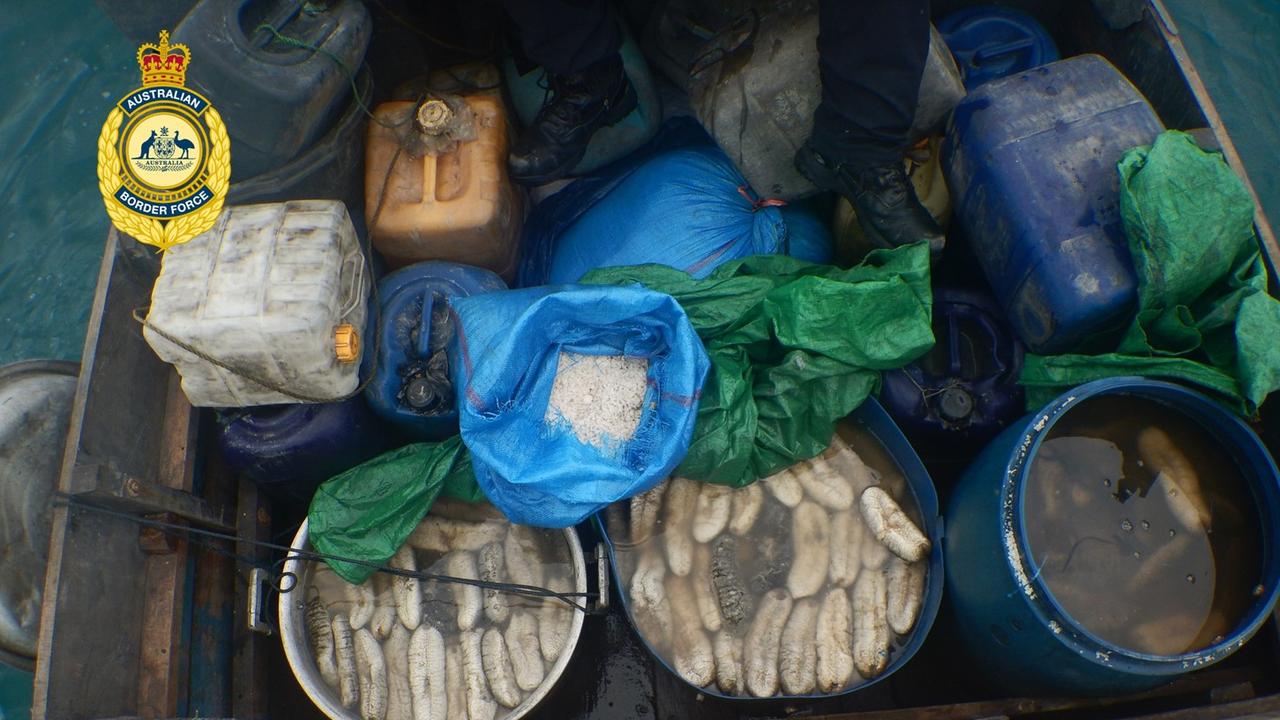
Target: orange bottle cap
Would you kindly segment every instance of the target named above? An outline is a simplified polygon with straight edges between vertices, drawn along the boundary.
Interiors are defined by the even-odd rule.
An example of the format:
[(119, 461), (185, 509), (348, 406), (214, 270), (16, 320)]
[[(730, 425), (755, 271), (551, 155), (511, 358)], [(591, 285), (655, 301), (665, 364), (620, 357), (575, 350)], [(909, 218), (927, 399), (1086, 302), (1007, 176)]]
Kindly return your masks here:
[(359, 360), (360, 350), (360, 342), (358, 333), (353, 325), (345, 323), (335, 327), (335, 355), (340, 363), (351, 363)]

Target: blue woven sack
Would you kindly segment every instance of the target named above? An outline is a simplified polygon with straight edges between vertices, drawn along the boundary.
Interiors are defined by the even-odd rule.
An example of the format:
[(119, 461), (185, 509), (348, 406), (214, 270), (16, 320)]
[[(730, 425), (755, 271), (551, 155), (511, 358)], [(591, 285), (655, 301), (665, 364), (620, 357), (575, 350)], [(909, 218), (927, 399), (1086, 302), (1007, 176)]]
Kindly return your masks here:
[(660, 263), (702, 278), (726, 262), (753, 255), (786, 254), (817, 263), (830, 262), (833, 242), (825, 221), (806, 207), (782, 207), (778, 201), (759, 198), (730, 160), (697, 123), (684, 117), (669, 121), (651, 143), (625, 159), (580, 178), (538, 204), (524, 225), (519, 283), (523, 287), (576, 281), (596, 268)]
[[(460, 435), (471, 453), (477, 481), (489, 500), (514, 522), (549, 528), (572, 526), (609, 504), (651, 488), (670, 474), (687, 452), (698, 408), (698, 399), (709, 368), (708, 356), (681, 307), (670, 296), (638, 287), (568, 286), (540, 287), (459, 298), (453, 302), (457, 331), (450, 349), (450, 369), (458, 396)], [(622, 437), (608, 436), (585, 442), (569, 421), (548, 410), (556, 377), (562, 366), (562, 352), (567, 360), (584, 356), (622, 356), (647, 360), (640, 415), (633, 431), (621, 428)]]

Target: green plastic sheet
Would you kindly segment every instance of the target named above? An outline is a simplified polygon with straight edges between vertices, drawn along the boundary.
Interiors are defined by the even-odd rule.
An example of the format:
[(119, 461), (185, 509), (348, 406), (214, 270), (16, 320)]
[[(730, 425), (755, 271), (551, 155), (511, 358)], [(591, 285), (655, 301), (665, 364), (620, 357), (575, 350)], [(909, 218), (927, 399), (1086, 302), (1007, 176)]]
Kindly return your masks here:
[[(469, 455), (459, 436), (455, 436), (441, 443), (415, 443), (384, 454), (331, 478), (319, 487), (309, 508), (309, 540), (318, 553), (382, 564), (395, 554), (441, 494), (469, 502), (484, 500), (473, 473)], [(327, 563), (342, 579), (355, 584), (361, 583), (375, 571), (372, 566), (328, 558)]]
[(1185, 133), (1171, 130), (1160, 135), (1153, 145), (1130, 149), (1119, 162), (1121, 215), (1138, 279), (1138, 311), (1114, 352), (1098, 355), (1027, 356), (1021, 381), (1027, 388), (1028, 407), (1036, 409), (1070, 387), (1103, 377), (1133, 375), (1167, 378), (1196, 385), (1246, 416), (1254, 417), (1267, 395), (1280, 386), (1280, 304), (1267, 294), (1267, 274), (1253, 228), (1254, 204), (1251, 194), (1218, 153), (1205, 152)]
[(650, 265), (600, 269), (587, 274), (581, 282), (623, 285), (637, 283), (672, 296), (681, 304), (707, 350), (713, 367), (702, 393), (691, 446), (677, 473), (689, 478), (740, 487), (821, 453), (829, 445), (836, 421), (848, 415), (879, 388), (881, 370), (900, 368), (932, 347), (929, 250), (924, 243), (874, 252), (852, 269), (810, 264), (784, 256), (756, 256), (728, 263), (701, 281), (667, 266)]

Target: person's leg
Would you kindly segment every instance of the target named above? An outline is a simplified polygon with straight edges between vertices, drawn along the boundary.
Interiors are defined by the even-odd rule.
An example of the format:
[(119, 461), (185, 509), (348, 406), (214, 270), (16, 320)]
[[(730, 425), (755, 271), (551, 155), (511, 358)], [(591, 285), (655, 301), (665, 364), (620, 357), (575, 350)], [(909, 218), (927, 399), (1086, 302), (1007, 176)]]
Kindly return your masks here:
[(567, 75), (581, 72), (596, 63), (616, 55), (621, 45), (621, 30), (612, 4), (601, 0), (504, 0), (503, 7), (513, 24), (523, 52), (528, 59), (555, 74)]
[(901, 162), (915, 113), (920, 85), (928, 54), (930, 37), (928, 0), (821, 0), (818, 44), (823, 97), (814, 117), (814, 128), (807, 144), (796, 154), (796, 166), (819, 187), (838, 192), (849, 199), (867, 236), (878, 245), (895, 246), (925, 240), (936, 250), (942, 249), (943, 232), (917, 199)]
[(619, 52), (622, 35), (619, 21), (609, 0), (504, 0), (504, 7), (512, 21), (526, 56), (546, 69), (549, 92), (547, 100), (531, 125), (526, 128), (512, 148), (509, 159), (510, 174), (517, 182), (544, 183), (568, 174), (583, 156), (591, 137), (596, 131), (625, 117), (637, 105), (635, 91), (625, 74)]
[(815, 116), (814, 140), (820, 151), (838, 152), (846, 162), (863, 167), (879, 166), (901, 158), (915, 113), (919, 88), (927, 57), (930, 33), (928, 0), (824, 0), (820, 4), (820, 32), (818, 40), (823, 97)]

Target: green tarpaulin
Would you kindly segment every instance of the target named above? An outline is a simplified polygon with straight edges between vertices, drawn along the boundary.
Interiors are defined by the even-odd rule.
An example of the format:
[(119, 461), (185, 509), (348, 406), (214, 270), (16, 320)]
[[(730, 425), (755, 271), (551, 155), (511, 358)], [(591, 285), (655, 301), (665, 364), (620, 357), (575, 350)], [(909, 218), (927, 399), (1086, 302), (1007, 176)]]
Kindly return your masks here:
[(1218, 154), (1202, 151), (1188, 134), (1170, 130), (1160, 135), (1152, 146), (1136, 148), (1126, 153), (1119, 163), (1121, 213), (1138, 280), (1138, 312), (1114, 353), (1095, 355), (1028, 356), (1021, 380), (1027, 387), (1028, 407), (1037, 408), (1072, 386), (1109, 376), (1138, 375), (1174, 379), (1196, 385), (1249, 417), (1280, 383), (1280, 304), (1267, 294), (1267, 273), (1253, 229), (1254, 202), (1248, 190)]
[(879, 388), (881, 370), (900, 368), (932, 347), (929, 251), (924, 243), (892, 250), (875, 251), (860, 265), (850, 269), (808, 264), (785, 256), (756, 256), (726, 264), (701, 281), (667, 266), (653, 265), (599, 269), (586, 275), (583, 283), (638, 284), (675, 296), (703, 341), (713, 367), (702, 393), (690, 451), (676, 472), (690, 478), (740, 487), (822, 452), (830, 442), (835, 421), (846, 416)]
[[(320, 486), (313, 499), (308, 513), (310, 542), (317, 552), (376, 563), (383, 563), (396, 552), (420, 522), (440, 494), (474, 503), (484, 499), (474, 478), (469, 455), (458, 436), (437, 444), (415, 443), (387, 453), (332, 478)], [(351, 583), (362, 583), (374, 570), (370, 566), (330, 559), (328, 563), (339, 576)]]

